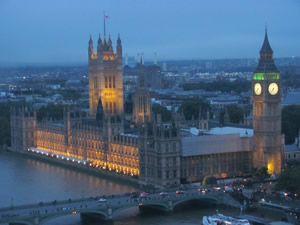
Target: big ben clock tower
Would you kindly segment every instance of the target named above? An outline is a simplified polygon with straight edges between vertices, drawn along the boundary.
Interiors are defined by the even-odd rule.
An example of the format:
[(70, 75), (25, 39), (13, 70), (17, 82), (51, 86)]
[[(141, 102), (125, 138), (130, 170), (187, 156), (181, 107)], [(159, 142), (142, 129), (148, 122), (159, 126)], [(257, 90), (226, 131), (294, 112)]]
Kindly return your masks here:
[(253, 162), (255, 168), (267, 167), (269, 173), (280, 173), (282, 164), (283, 142), (283, 137), (281, 133), (281, 87), (280, 74), (273, 61), (273, 51), (268, 40), (267, 31), (266, 29), (263, 45), (260, 51), (260, 57), (259, 64), (253, 75), (252, 84), (253, 110), (253, 119), (254, 141), (253, 145), (254, 149)]

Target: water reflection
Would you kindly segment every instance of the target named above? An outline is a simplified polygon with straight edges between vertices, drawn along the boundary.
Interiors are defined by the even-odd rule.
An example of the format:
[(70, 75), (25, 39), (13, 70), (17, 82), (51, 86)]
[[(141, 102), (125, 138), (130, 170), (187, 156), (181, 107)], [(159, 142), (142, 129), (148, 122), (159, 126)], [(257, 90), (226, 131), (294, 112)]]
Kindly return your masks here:
[(137, 187), (128, 183), (117, 180), (113, 180), (84, 173), (55, 165), (50, 164), (21, 156), (16, 154), (4, 152), (0, 152), (0, 207), (23, 204), (32, 203), (43, 201), (49, 201), (73, 198), (81, 198), (83, 194), (85, 197), (112, 194), (137, 191)]

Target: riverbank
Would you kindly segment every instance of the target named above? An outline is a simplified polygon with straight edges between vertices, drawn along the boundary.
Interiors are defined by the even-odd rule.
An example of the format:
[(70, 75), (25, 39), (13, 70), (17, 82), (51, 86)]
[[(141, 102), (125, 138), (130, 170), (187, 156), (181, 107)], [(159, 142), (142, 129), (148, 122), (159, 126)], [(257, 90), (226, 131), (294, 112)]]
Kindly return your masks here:
[(82, 172), (92, 175), (105, 178), (114, 181), (121, 181), (129, 184), (134, 185), (138, 188), (140, 186), (138, 178), (135, 178), (121, 174), (111, 172), (106, 170), (102, 170), (97, 168), (90, 167), (87, 165), (80, 164), (65, 160), (59, 159), (36, 153), (30, 152), (31, 151), (25, 152), (17, 152), (7, 149), (6, 152), (13, 154), (21, 155), (23, 157), (30, 158), (28, 159), (33, 159), (48, 163), (62, 167)]

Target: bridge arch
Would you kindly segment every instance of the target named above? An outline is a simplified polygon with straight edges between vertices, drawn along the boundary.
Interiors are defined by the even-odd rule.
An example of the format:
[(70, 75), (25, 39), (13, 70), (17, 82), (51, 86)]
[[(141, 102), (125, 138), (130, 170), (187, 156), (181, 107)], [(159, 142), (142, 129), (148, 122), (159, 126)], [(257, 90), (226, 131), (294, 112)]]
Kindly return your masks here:
[(23, 220), (21, 221), (15, 220), (10, 222), (7, 224), (12, 225), (17, 225), (15, 224), (20, 225), (32, 225), (33, 223), (34, 222), (24, 221)]
[[(42, 225), (54, 219), (65, 216), (72, 215), (73, 215), (72, 212), (66, 212), (64, 213), (56, 214), (49, 216), (48, 216), (44, 218), (40, 218), (39, 225)], [(108, 214), (106, 212), (99, 210), (82, 210), (84, 211), (77, 210), (77, 214), (81, 214), (81, 213), (85, 214), (89, 214), (89, 213), (93, 214), (97, 214), (103, 216), (104, 219), (106, 219), (108, 218)], [(27, 225), (31, 225), (33, 224), (29, 224)]]
[(194, 201), (193, 202), (197, 201), (195, 202), (208, 202), (212, 204), (218, 204), (219, 202), (217, 198), (211, 197), (196, 197), (195, 195), (195, 197), (179, 199), (177, 200), (174, 199), (173, 201), (172, 210), (173, 210), (180, 205), (184, 203), (190, 202)]
[(158, 210), (165, 212), (170, 211), (168, 210), (168, 206), (167, 204), (156, 202), (158, 203), (148, 202), (150, 203), (146, 202), (142, 202), (142, 205), (138, 205), (138, 203), (134, 204), (135, 205), (130, 205), (120, 206), (120, 207), (113, 210), (113, 216), (119, 213), (124, 210), (131, 208), (135, 208), (135, 207), (137, 208), (141, 206), (148, 207), (152, 207)]

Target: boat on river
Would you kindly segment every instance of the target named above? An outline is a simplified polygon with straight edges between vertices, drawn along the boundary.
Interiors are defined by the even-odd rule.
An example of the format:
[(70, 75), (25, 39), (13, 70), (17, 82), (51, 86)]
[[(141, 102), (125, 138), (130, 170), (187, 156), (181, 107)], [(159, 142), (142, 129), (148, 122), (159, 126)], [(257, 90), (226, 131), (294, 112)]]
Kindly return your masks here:
[(250, 225), (250, 222), (246, 219), (237, 219), (232, 217), (221, 215), (223, 214), (215, 214), (217, 215), (209, 216), (204, 216), (202, 220), (202, 225)]

